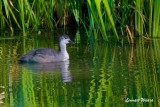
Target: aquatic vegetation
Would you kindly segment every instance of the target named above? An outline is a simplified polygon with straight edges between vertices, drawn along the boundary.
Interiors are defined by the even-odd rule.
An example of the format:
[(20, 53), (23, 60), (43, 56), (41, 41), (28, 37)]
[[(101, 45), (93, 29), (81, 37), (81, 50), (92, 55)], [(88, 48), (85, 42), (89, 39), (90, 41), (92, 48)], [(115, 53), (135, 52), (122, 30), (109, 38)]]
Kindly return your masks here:
[[(159, 106), (159, 102), (160, 98), (159, 91), (160, 69), (159, 71), (160, 63), (160, 45), (159, 40), (155, 40), (154, 42), (150, 41), (148, 43), (144, 43), (142, 39), (136, 43), (131, 45), (125, 44), (122, 46), (115, 43), (96, 42), (86, 47), (86, 44), (80, 43), (79, 44), (79, 40), (85, 38), (85, 35), (83, 38), (79, 38), (79, 32), (77, 32), (76, 36), (77, 47), (70, 47), (68, 51), (71, 53), (69, 66), (67, 68), (68, 70), (63, 76), (62, 69), (55, 69), (52, 71), (46, 71), (46, 66), (42, 65), (36, 66), (33, 64), (19, 65), (16, 60), (26, 51), (43, 46), (48, 47), (53, 47), (52, 39), (48, 39), (46, 42), (48, 36), (46, 32), (42, 37), (36, 33), (32, 37), (34, 38), (26, 37), (20, 37), (21, 33), (18, 35), (12, 37), (19, 37), (17, 38), (7, 38), (1, 39), (0, 44), (0, 72), (1, 76), (0, 83), (0, 93), (2, 100), (0, 98), (0, 103), (8, 107), (11, 106), (19, 106), (26, 107), (31, 106), (35, 107), (44, 106), (50, 107), (57, 106), (82, 106), (89, 107), (93, 106), (102, 107), (100, 106), (110, 107), (114, 106), (119, 107), (122, 105), (129, 107), (142, 105), (143, 106), (147, 105), (151, 106)], [(142, 102), (136, 103), (129, 102), (129, 99), (140, 99), (142, 98), (151, 99), (149, 103)], [(69, 81), (62, 81), (67, 78), (72, 79)], [(53, 45), (58, 48), (57, 44)], [(65, 75), (68, 73), (70, 75)]]
[(159, 32), (160, 7), (159, 9), (160, 1), (158, 0), (151, 0), (147, 1), (143, 0), (121, 0), (123, 1), (118, 0), (112, 1), (114, 0), (74, 0), (74, 2), (71, 0), (46, 0), (48, 1), (42, 0), (40, 1), (36, 0), (30, 1), (32, 0), (20, 0), (16, 1), (10, 0), (11, 1), (6, 0), (2, 0), (0, 3), (0, 30), (3, 30), (9, 28), (12, 32), (17, 29), (21, 30), (25, 32), (29, 30), (34, 31), (40, 31), (40, 29), (48, 29), (52, 31), (56, 28), (60, 27), (64, 28), (64, 33), (67, 26), (74, 26), (78, 28), (81, 26), (85, 28), (88, 38), (92, 38), (97, 39), (101, 36), (107, 42), (110, 34), (116, 39), (114, 40), (118, 40), (122, 37), (120, 36), (128, 38), (128, 42), (133, 43), (134, 41), (135, 34), (146, 38), (159, 37), (160, 31)]

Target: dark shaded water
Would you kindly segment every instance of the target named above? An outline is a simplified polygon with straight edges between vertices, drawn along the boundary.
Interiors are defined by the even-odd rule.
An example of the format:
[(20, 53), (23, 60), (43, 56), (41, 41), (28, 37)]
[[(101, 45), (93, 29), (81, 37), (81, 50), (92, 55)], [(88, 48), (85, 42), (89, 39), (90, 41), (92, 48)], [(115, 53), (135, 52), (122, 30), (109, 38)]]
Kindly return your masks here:
[[(15, 34), (11, 37), (7, 38), (2, 38), (6, 36), (11, 34), (4, 34), (0, 36), (0, 103), (0, 107), (69, 107), (129, 107), (149, 107), (147, 106), (153, 107), (160, 106), (160, 92), (159, 88), (160, 82), (160, 41), (157, 40), (153, 41), (148, 41), (144, 43), (139, 40), (135, 45), (121, 44), (119, 45), (112, 43), (109, 44), (100, 42), (94, 44), (90, 44), (86, 43), (86, 42), (68, 46), (68, 52), (70, 55), (70, 60), (65, 62), (44, 64), (26, 64), (20, 65), (17, 61), (18, 57), (30, 50), (37, 48), (42, 47), (58, 48), (57, 41), (57, 37), (53, 37), (50, 35), (55, 35), (57, 34), (46, 33), (40, 35), (34, 34), (30, 34), (25, 37), (17, 37), (23, 34)], [(77, 37), (78, 33), (77, 35), (72, 35), (72, 38)], [(85, 37), (85, 34), (80, 36)]]

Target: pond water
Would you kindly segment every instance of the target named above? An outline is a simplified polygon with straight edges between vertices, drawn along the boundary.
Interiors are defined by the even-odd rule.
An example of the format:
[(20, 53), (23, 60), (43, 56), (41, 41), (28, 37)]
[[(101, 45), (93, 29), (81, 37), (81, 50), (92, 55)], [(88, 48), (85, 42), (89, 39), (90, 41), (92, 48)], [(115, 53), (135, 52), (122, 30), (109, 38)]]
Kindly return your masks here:
[(126, 44), (104, 43), (100, 42), (94, 43), (88, 43), (83, 39), (86, 38), (86, 34), (82, 34), (70, 35), (74, 42), (76, 37), (81, 35), (80, 42), (73, 45), (68, 45), (68, 52), (70, 56), (70, 60), (65, 62), (42, 64), (18, 64), (17, 59), (23, 54), (30, 50), (41, 47), (58, 48), (57, 41), (57, 34), (55, 33), (29, 34), (24, 38), (21, 33), (16, 33), (12, 35), (8, 33), (5, 33), (0, 35), (0, 107), (149, 107), (156, 107), (160, 106), (160, 88), (159, 90), (160, 82), (160, 41), (156, 40), (141, 42), (143, 40), (137, 40), (137, 43), (130, 45)]

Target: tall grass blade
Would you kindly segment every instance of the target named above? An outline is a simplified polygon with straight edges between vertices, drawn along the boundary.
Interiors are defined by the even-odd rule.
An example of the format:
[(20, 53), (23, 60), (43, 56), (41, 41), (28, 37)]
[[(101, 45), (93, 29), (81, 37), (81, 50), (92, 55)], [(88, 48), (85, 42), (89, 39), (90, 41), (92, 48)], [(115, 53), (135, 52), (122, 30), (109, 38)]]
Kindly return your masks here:
[(143, 0), (136, 0), (136, 6), (137, 12), (135, 14), (135, 28), (137, 31), (139, 35), (143, 35), (143, 21), (141, 20), (143, 20), (141, 16), (142, 13), (140, 12), (143, 12)]
[[(9, 20), (7, 21), (9, 25), (10, 30), (13, 31), (13, 29), (11, 23), (9, 12), (8, 8), (9, 6), (8, 1), (7, 0), (3, 0), (5, 11), (6, 17), (8, 18), (5, 18)], [(3, 15), (3, 11), (2, 9), (2, 13)]]
[(149, 0), (149, 36), (153, 35), (152, 34), (152, 26), (153, 28), (152, 24), (153, 14), (153, 0)]
[(104, 5), (109, 19), (112, 26), (113, 32), (114, 30), (115, 35), (117, 38), (118, 39), (119, 39), (115, 26), (113, 18), (111, 12), (109, 5), (107, 1), (108, 0), (103, 0)]
[(24, 2), (25, 4), (24, 0), (18, 0), (19, 7), (20, 11), (21, 25), (22, 25), (23, 32), (25, 32), (25, 26), (24, 13)]
[[(103, 38), (104, 40), (108, 40), (105, 28), (104, 22), (102, 17), (101, 6), (101, 0), (95, 0), (95, 3), (98, 11), (98, 15), (100, 19), (101, 26), (99, 26), (103, 29), (101, 30), (102, 32), (101, 33), (103, 34)], [(93, 11), (92, 10), (92, 12), (93, 12)]]
[(7, 18), (9, 18), (9, 14), (8, 5), (8, 1), (7, 0), (3, 0), (5, 11), (5, 15), (6, 13)]
[(71, 2), (71, 5), (74, 16), (77, 24), (79, 27), (80, 18), (79, 20), (80, 16), (80, 5), (81, 1), (76, 0), (72, 1), (73, 0), (69, 1)]
[(21, 27), (18, 22), (16, 17), (10, 6), (8, 4), (8, 8), (12, 16), (12, 17), (17, 25), (20, 30), (21, 28)]
[[(108, 41), (108, 38), (105, 30), (104, 25), (102, 18), (102, 13), (100, 11), (100, 1), (99, 0), (96, 2), (95, 0), (96, 4), (96, 8), (98, 9), (98, 14), (99, 16), (96, 15), (97, 12), (96, 11), (94, 5), (93, 7), (93, 3), (91, 3), (91, 0), (87, 0), (91, 13), (92, 13), (91, 16), (94, 20), (91, 21), (92, 23), (91, 25), (95, 25), (93, 23), (95, 23), (97, 24), (102, 34), (103, 39)], [(99, 23), (99, 19), (100, 17), (100, 21), (101, 23)], [(102, 27), (102, 29), (100, 28)], [(99, 7), (98, 8), (98, 6), (99, 6)], [(102, 23), (102, 26), (101, 25)]]
[(159, 35), (158, 36), (159, 28), (160, 20), (159, 22), (160, 18), (160, 1), (159, 0), (155, 0), (154, 2), (154, 6), (153, 19), (153, 31), (152, 36), (154, 37), (158, 37)]

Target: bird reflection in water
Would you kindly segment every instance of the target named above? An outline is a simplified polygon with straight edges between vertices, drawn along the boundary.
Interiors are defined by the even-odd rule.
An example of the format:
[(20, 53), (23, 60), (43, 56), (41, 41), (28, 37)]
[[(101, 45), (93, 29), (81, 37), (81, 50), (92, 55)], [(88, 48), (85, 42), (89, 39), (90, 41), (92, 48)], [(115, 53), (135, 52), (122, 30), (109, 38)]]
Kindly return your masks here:
[(59, 70), (61, 71), (61, 77), (63, 82), (71, 82), (72, 80), (71, 74), (68, 68), (69, 66), (69, 60), (65, 61), (58, 62), (48, 63), (27, 63), (19, 64), (23, 67), (25, 67), (30, 70), (40, 72), (53, 72)]

